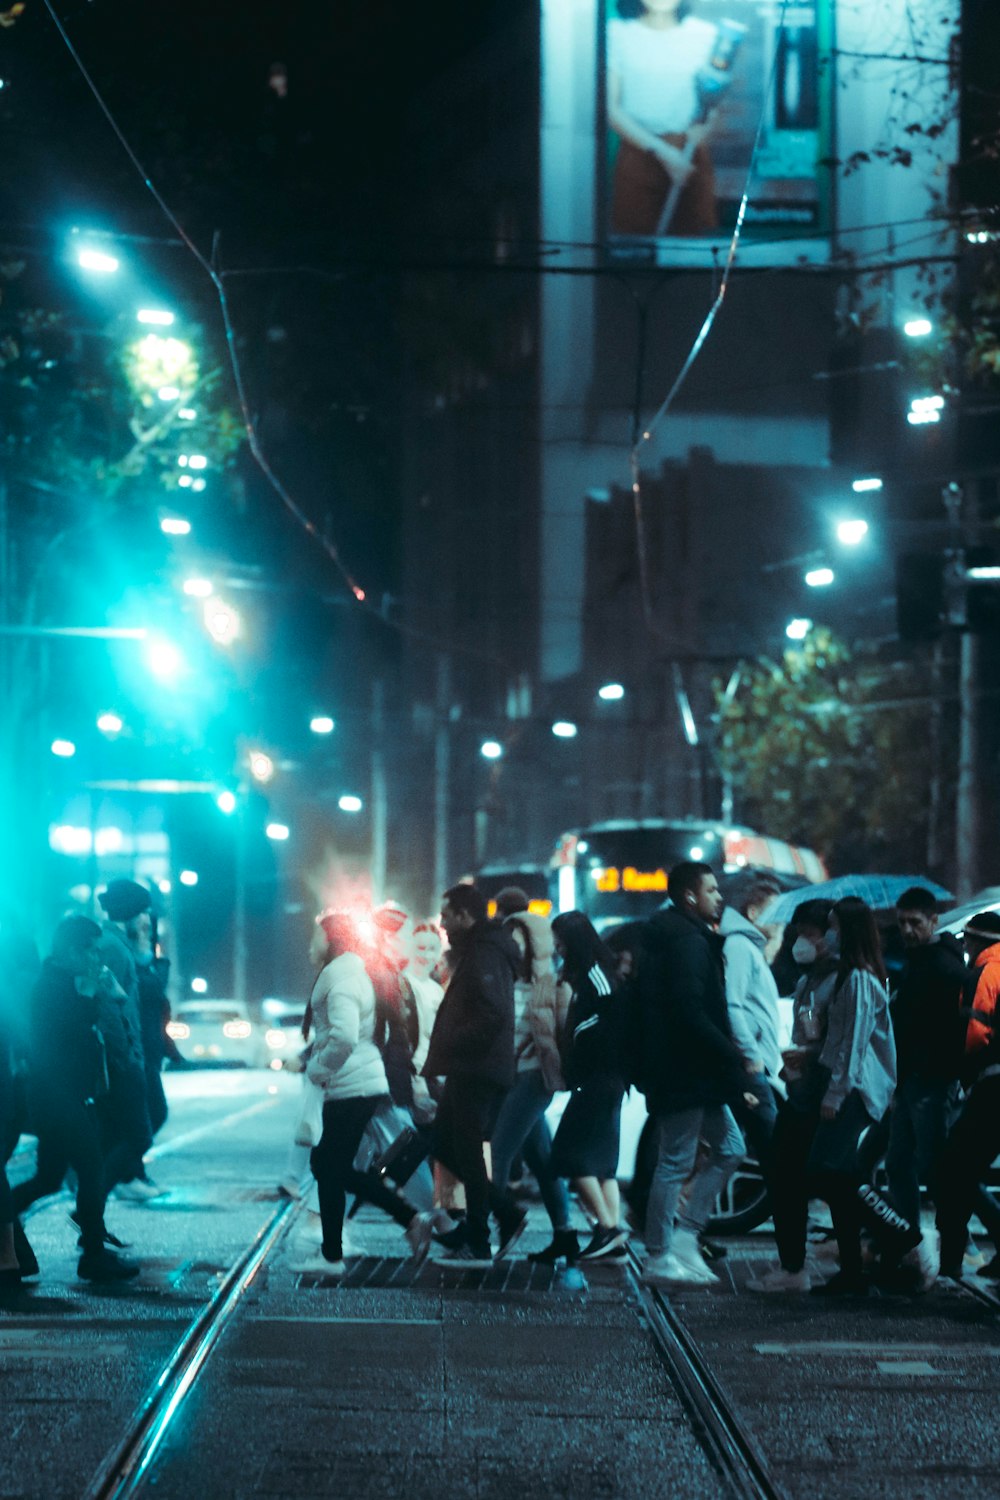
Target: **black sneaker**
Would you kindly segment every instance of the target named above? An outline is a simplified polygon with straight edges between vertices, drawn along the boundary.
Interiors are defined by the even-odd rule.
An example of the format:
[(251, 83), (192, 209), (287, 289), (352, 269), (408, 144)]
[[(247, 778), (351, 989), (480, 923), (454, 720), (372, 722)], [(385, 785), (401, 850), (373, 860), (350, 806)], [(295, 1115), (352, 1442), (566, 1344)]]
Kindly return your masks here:
[(625, 1246), (628, 1236), (627, 1230), (620, 1228), (607, 1228), (597, 1225), (594, 1230), (590, 1242), (579, 1254), (578, 1260), (594, 1260), (607, 1258), (620, 1248)]
[(139, 1274), (141, 1268), (139, 1263), (105, 1248), (98, 1251), (84, 1251), (78, 1264), (78, 1276), (84, 1280), (100, 1283), (110, 1283), (131, 1280)]
[[(130, 1248), (130, 1244), (120, 1239), (105, 1227), (103, 1231), (103, 1242), (105, 1246), (118, 1250), (125, 1250)], [(71, 1223), (79, 1230), (80, 1222), (76, 1212), (71, 1211), (68, 1216)], [(82, 1249), (84, 1244), (82, 1234), (78, 1238), (78, 1248)]]
[(492, 1265), (492, 1253), (488, 1242), (478, 1243), (470, 1240), (466, 1223), (464, 1221), (445, 1233), (435, 1233), (432, 1238), (448, 1252), (449, 1258), (488, 1265)]
[(551, 1244), (541, 1251), (529, 1253), (527, 1259), (535, 1264), (554, 1265), (560, 1259), (565, 1259), (571, 1266), (579, 1256), (579, 1246), (576, 1232), (572, 1230), (554, 1230)]
[(496, 1253), (496, 1260), (507, 1256), (524, 1231), (528, 1222), (528, 1215), (524, 1211), (499, 1220), (499, 1247)]

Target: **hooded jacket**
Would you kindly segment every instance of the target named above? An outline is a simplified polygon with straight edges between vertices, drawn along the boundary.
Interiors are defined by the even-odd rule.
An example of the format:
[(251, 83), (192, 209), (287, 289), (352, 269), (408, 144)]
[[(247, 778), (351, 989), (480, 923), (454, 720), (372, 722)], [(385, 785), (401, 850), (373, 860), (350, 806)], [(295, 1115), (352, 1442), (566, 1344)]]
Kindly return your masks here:
[(778, 988), (764, 955), (767, 942), (765, 934), (737, 910), (726, 908), (718, 926), (722, 936), (726, 994), (729, 1022), (733, 1038), (745, 1062), (762, 1062), (764, 1073), (771, 1078), (777, 1078), (782, 1066), (779, 1031)]
[(522, 959), (512, 935), (497, 923), (481, 922), (468, 929), (453, 945), (455, 967), (437, 1014), (423, 1073), (428, 1078), (459, 1075), (487, 1080), (507, 1090), (513, 1086), (516, 1074), (514, 1055), (514, 983)]
[(689, 917), (673, 904), (658, 911), (645, 926), (638, 976), (643, 1051), (645, 1055), (643, 1085), (651, 1112), (668, 1112), (703, 1106), (716, 1106), (739, 1101), (747, 1081), (742, 1055), (733, 1040), (727, 1012), (721, 937), (697, 917)]
[(326, 965), (317, 977), (311, 997), (314, 1042), (307, 1068), (307, 1077), (322, 1091), (325, 1100), (387, 1096), (389, 1091), (382, 1056), (375, 1042), (376, 1008), (374, 988), (360, 956), (346, 951)]
[(98, 1025), (99, 1000), (96, 994), (88, 996), (79, 992), (73, 975), (49, 959), (45, 959), (31, 995), (29, 1033), (29, 1059), (31, 1090), (36, 1103), (43, 1108), (77, 1107), (100, 1096), (106, 1086), (104, 1049)]
[(1000, 997), (1000, 941), (984, 949), (970, 967), (966, 979), (964, 1013), (968, 1020), (965, 1074), (968, 1079), (982, 1076), (987, 1068), (1000, 1067), (1000, 1035), (996, 1028), (1000, 1021), (997, 1002)]
[(509, 919), (505, 925), (508, 929), (520, 923), (528, 932), (534, 957), (530, 980), (519, 979), (515, 986), (515, 1004), (516, 1024), (515, 1052), (518, 1071), (540, 1070), (546, 1087), (553, 1093), (567, 1087), (562, 1071), (561, 1050), (565, 1038), (572, 995), (570, 987), (557, 979), (553, 967), (554, 939), (549, 921), (538, 913), (522, 912)]
[(908, 949), (905, 966), (890, 1007), (897, 1052), (897, 1076), (900, 1083), (913, 1076), (932, 1082), (951, 1082), (958, 1079), (962, 1070), (966, 1020), (961, 1011), (963, 990), (968, 973), (960, 943), (949, 934), (943, 934), (932, 942)]

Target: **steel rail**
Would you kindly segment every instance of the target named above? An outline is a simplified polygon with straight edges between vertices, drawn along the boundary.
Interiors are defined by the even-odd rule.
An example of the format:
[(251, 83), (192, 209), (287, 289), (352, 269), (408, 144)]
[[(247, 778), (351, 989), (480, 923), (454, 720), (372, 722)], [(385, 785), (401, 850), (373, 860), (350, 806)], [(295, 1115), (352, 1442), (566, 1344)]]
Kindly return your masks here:
[(756, 1441), (741, 1421), (698, 1346), (672, 1308), (667, 1298), (657, 1289), (642, 1285), (638, 1263), (633, 1253), (628, 1269), (659, 1355), (693, 1425), (695, 1434), (713, 1465), (739, 1500), (787, 1500), (787, 1493), (772, 1475)]
[(150, 1475), (151, 1466), (173, 1420), (215, 1346), (285, 1228), (296, 1205), (289, 1201), (281, 1205), (233, 1264), (211, 1299), (193, 1320), (144, 1397), (129, 1424), (125, 1436), (106, 1458), (84, 1493), (84, 1500), (123, 1500), (138, 1493)]

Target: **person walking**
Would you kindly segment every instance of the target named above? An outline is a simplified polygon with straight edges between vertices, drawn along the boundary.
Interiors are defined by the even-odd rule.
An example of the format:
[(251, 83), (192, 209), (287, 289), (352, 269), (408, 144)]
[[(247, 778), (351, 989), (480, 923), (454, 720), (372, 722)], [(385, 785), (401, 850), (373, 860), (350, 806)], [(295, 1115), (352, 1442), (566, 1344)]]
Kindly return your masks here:
[(553, 1265), (561, 1257), (572, 1263), (579, 1251), (576, 1233), (570, 1226), (570, 1201), (565, 1181), (552, 1169), (552, 1139), (545, 1113), (556, 1092), (567, 1087), (562, 1072), (560, 1045), (567, 1028), (571, 999), (570, 986), (557, 980), (552, 966), (556, 943), (547, 918), (524, 911), (508, 918), (505, 924), (523, 951), (522, 969), (515, 986), (515, 1054), (518, 1071), (514, 1086), (504, 1101), (491, 1143), (494, 1184), (503, 1189), (509, 1184), (512, 1163), (520, 1152), (535, 1176), (552, 1228), (553, 1238), (548, 1247), (529, 1256), (530, 1260)]
[(982, 911), (966, 924), (963, 939), (969, 962), (963, 1009), (967, 1025), (965, 1076), (969, 1089), (960, 1115), (947, 1140), (939, 1164), (937, 1218), (941, 1237), (940, 1275), (960, 1280), (970, 1219), (977, 1206), (978, 1193), (1000, 1148), (1000, 919), (998, 911)]
[(961, 1011), (967, 971), (960, 943), (949, 934), (939, 934), (936, 904), (932, 892), (915, 886), (901, 894), (896, 907), (897, 926), (907, 951), (906, 963), (890, 1007), (897, 1058), (897, 1086), (890, 1114), (890, 1131), (886, 1159), (889, 1198), (897, 1212), (912, 1225), (920, 1224), (920, 1185), (925, 1184), (935, 1205), (938, 1199), (938, 1170), (948, 1133), (957, 1118), (967, 1022)]
[(865, 1295), (870, 1287), (862, 1265), (861, 1229), (867, 1225), (881, 1251), (884, 1268), (892, 1269), (905, 1254), (921, 1246), (920, 1228), (899, 1216), (871, 1185), (862, 1183), (857, 1151), (863, 1131), (882, 1119), (892, 1100), (896, 1079), (896, 1054), (889, 1012), (888, 988), (877, 925), (872, 910), (858, 897), (845, 897), (834, 905), (830, 920), (838, 934), (840, 953), (836, 988), (828, 1006), (826, 1034), (818, 1062), (825, 1075), (819, 1122), (811, 1147), (808, 1165), (820, 1195), (829, 1205), (838, 1246), (840, 1267), (831, 1279), (810, 1289), (815, 1296)]
[(718, 930), (723, 939), (723, 957), (728, 1018), (733, 1039), (743, 1059), (747, 1075), (745, 1091), (752, 1094), (757, 1102), (752, 1109), (740, 1101), (734, 1112), (760, 1166), (766, 1185), (770, 1175), (771, 1142), (777, 1117), (778, 1098), (775, 1086), (782, 1068), (779, 1029), (778, 989), (765, 955), (769, 939), (760, 924), (778, 889), (772, 882), (762, 880), (751, 883), (742, 894), (737, 907), (723, 909)]
[(466, 1220), (434, 1238), (457, 1257), (472, 1261), (490, 1261), (489, 1217), (491, 1210), (499, 1224), (498, 1257), (507, 1254), (524, 1229), (527, 1218), (509, 1192), (488, 1180), (483, 1145), (492, 1138), (505, 1097), (515, 1082), (514, 1037), (514, 985), (521, 959), (513, 937), (501, 925), (488, 921), (486, 899), (475, 887), (461, 883), (445, 891), (440, 918), (453, 954), (453, 972), (436, 1017), (423, 1074), (427, 1079), (445, 1078), (434, 1124), (432, 1154), (465, 1185)]
[[(657, 1159), (651, 1182), (646, 1217), (647, 1260), (644, 1275), (647, 1282), (701, 1286), (714, 1284), (717, 1279), (705, 1264), (698, 1244), (717, 1197), (744, 1157), (745, 1144), (730, 1106), (743, 1102), (753, 1108), (747, 1066), (732, 1036), (727, 1012), (721, 938), (715, 929), (724, 903), (714, 872), (707, 863), (684, 861), (669, 872), (669, 905), (651, 917), (645, 932), (639, 983), (647, 1103), (655, 1122)], [(696, 1171), (700, 1143), (706, 1148), (706, 1156)]]
[(818, 1060), (825, 1040), (828, 1009), (837, 985), (838, 962), (837, 935), (830, 926), (831, 904), (818, 899), (799, 904), (793, 916), (794, 940), (790, 953), (800, 973), (793, 997), (793, 1016), (790, 1046), (783, 1054), (781, 1078), (786, 1090), (772, 1134), (769, 1192), (779, 1265), (746, 1284), (755, 1293), (802, 1293), (811, 1290), (811, 1277), (806, 1268), (810, 1186), (808, 1160), (820, 1118), (820, 1107), (827, 1080)]
[(77, 1176), (76, 1219), (80, 1232), (81, 1254), (77, 1271), (82, 1279), (100, 1282), (129, 1280), (139, 1273), (139, 1263), (115, 1253), (104, 1220), (106, 1195), (105, 1160), (97, 1104), (109, 1087), (104, 1040), (99, 1025), (104, 968), (100, 955), (101, 928), (84, 916), (69, 916), (57, 924), (50, 957), (45, 960), (31, 997), (29, 1053), (31, 1113), (39, 1143), (36, 1176), (12, 1190), (14, 1212), (20, 1214), (38, 1198), (59, 1189), (70, 1166)]
[(621, 1017), (618, 1003), (618, 960), (583, 913), (573, 910), (557, 916), (551, 925), (557, 953), (562, 962), (562, 976), (572, 991), (562, 1070), (572, 1093), (560, 1120), (553, 1144), (551, 1170), (559, 1176), (573, 1180), (579, 1199), (594, 1221), (591, 1239), (579, 1253), (578, 1260), (622, 1258), (629, 1233), (620, 1223), (620, 1195), (617, 1174), (620, 1145), (620, 1118), (625, 1089), (621, 1052)]
[(433, 1215), (420, 1213), (391, 1191), (374, 1174), (358, 1172), (353, 1164), (365, 1129), (377, 1109), (390, 1098), (383, 1058), (376, 1041), (376, 1002), (374, 989), (361, 954), (362, 944), (355, 919), (349, 912), (330, 910), (319, 919), (326, 941), (325, 963), (315, 983), (310, 1002), (314, 1039), (306, 1075), (323, 1093), (322, 1135), (311, 1155), (311, 1166), (317, 1183), (323, 1240), (318, 1250), (302, 1257), (292, 1266), (296, 1273), (337, 1277), (344, 1275), (343, 1231), (347, 1191), (354, 1191), (381, 1209), (405, 1230), (411, 1250), (418, 1263), (426, 1257), (433, 1227)]

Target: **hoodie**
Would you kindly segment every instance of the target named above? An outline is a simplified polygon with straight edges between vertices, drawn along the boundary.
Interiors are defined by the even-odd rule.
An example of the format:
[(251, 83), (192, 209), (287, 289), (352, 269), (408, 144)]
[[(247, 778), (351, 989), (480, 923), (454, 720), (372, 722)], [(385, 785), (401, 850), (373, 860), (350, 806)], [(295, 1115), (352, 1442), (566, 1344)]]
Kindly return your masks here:
[(382, 1056), (375, 1042), (376, 1009), (374, 988), (360, 956), (351, 951), (334, 958), (318, 975), (311, 997), (314, 1042), (307, 1068), (307, 1077), (322, 1091), (325, 1100), (387, 1096), (389, 1091)]
[(767, 939), (764, 933), (735, 909), (726, 908), (718, 926), (722, 936), (726, 994), (731, 1035), (746, 1062), (763, 1062), (763, 1072), (770, 1078), (777, 1078), (782, 1066), (779, 1032), (778, 992), (776, 983), (764, 955)]
[(470, 928), (453, 943), (454, 970), (437, 1013), (427, 1058), (422, 1071), (425, 1077), (460, 1075), (482, 1079), (505, 1089), (512, 1087), (516, 1076), (514, 1053), (514, 985), (522, 958), (512, 935), (500, 924), (483, 921)]
[(987, 1069), (1000, 1069), (1000, 1032), (998, 1028), (998, 1001), (1000, 997), (1000, 941), (981, 951), (971, 966), (966, 980), (964, 1013), (968, 1021), (965, 1072), (967, 1082), (983, 1076)]

